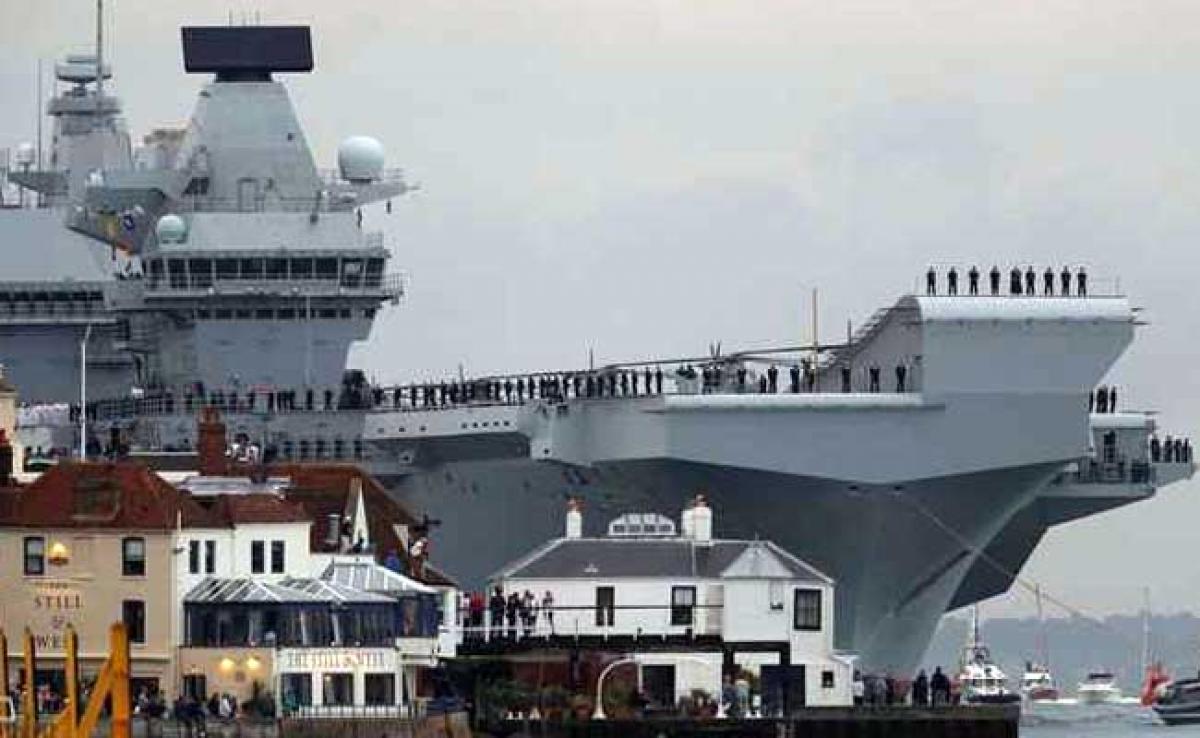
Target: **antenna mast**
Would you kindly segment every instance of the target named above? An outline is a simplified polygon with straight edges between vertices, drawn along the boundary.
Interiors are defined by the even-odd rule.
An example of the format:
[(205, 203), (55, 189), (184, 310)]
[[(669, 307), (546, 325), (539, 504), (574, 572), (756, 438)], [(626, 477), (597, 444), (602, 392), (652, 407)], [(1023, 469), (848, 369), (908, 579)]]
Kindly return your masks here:
[(101, 124), (103, 113), (103, 92), (104, 88), (103, 57), (103, 0), (97, 0), (96, 33), (96, 65), (97, 125)]

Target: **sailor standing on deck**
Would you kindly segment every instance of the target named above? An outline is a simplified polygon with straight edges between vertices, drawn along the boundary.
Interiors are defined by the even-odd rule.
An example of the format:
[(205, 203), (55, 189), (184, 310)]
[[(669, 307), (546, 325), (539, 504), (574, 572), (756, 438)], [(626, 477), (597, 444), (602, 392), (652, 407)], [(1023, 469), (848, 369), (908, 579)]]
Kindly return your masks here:
[(969, 289), (969, 295), (978, 295), (979, 279), (980, 275), (979, 271), (975, 265), (972, 266), (968, 273)]
[(1072, 277), (1069, 267), (1064, 266), (1060, 274), (1060, 294), (1064, 296), (1070, 296), (1071, 281)]
[(997, 266), (994, 265), (991, 270), (989, 275), (991, 292), (993, 296), (999, 295), (1000, 289), (1000, 283), (1001, 273)]
[(1047, 267), (1043, 275), (1043, 280), (1044, 286), (1043, 293), (1047, 296), (1053, 296), (1054, 292), (1054, 285), (1055, 277), (1053, 269), (1051, 267)]
[(1083, 297), (1087, 296), (1087, 275), (1085, 269), (1081, 266), (1078, 271), (1076, 280), (1077, 282), (1077, 292), (1078, 296)]
[(1025, 295), (1032, 296), (1036, 294), (1036, 275), (1032, 266), (1030, 264), (1025, 273)]
[(947, 271), (948, 289), (948, 295), (958, 295), (958, 275), (956, 270), (953, 266)]
[(936, 290), (937, 278), (936, 271), (932, 265), (927, 272), (926, 279), (926, 287), (927, 295), (936, 295)]
[(1014, 266), (1010, 272), (1010, 294), (1015, 296), (1022, 294), (1021, 279), (1021, 272), (1019, 268)]

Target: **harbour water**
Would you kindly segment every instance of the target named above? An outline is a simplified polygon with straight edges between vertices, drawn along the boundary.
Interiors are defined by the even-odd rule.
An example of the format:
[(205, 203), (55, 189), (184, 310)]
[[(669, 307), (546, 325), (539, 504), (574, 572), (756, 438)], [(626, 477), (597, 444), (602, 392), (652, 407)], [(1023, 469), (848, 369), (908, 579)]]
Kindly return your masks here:
[(1152, 711), (1138, 704), (1098, 705), (1084, 705), (1069, 703), (1056, 704), (1041, 704), (1022, 708), (1020, 736), (1031, 738), (1088, 738), (1095, 736), (1106, 738), (1132, 738), (1136, 736), (1155, 736), (1159, 738), (1194, 738), (1200, 735), (1200, 726), (1166, 726), (1157, 721)]

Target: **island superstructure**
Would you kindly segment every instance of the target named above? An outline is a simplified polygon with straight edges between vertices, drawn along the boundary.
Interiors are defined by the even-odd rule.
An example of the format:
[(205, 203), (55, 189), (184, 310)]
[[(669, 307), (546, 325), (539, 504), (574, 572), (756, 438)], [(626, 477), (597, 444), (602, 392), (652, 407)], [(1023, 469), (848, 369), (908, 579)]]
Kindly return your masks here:
[[(905, 672), (920, 658), (941, 613), (1004, 591), (1049, 526), (1151, 496), (1159, 486), (1191, 474), (1191, 461), (1155, 463), (1148, 454), (1154, 419), (1143, 413), (1089, 414), (1087, 395), (1135, 337), (1135, 312), (1123, 296), (904, 296), (871, 318), (843, 345), (672, 361), (375, 388), (345, 365), (350, 345), (368, 338), (377, 312), (403, 296), (403, 279), (386, 268), (390, 254), (380, 235), (363, 230), (361, 208), (402, 196), (410, 186), (383, 166), (381, 146), (356, 136), (342, 145), (336, 174), (319, 172), (278, 73), (302, 73), (313, 68), (308, 30), (296, 27), (184, 28), (185, 70), (209, 75), (186, 131), (158, 130), (132, 151), (113, 102), (95, 96), (96, 59), (76, 56), (63, 80), (79, 142), (7, 176), (26, 192), (25, 206), (0, 212), (0, 249), (20, 269), (0, 282), (0, 360), (27, 401), (38, 404), (21, 430), (25, 445), (77, 449), (80, 427), (90, 451), (190, 452), (199, 408), (217, 406), (230, 430), (275, 457), (297, 461), (354, 458), (392, 479), (392, 495), (443, 524), (437, 558), (468, 583), (557, 531), (563, 498), (581, 496), (597, 521), (635, 510), (676, 509), (701, 492), (724, 510), (722, 536), (773, 539), (837, 579), (837, 644), (861, 655), (865, 667)], [(29, 224), (70, 257), (71, 275), (23, 250)], [(87, 401), (80, 410), (80, 365), (86, 366)], [(73, 156), (97, 148), (116, 151), (100, 159)]]

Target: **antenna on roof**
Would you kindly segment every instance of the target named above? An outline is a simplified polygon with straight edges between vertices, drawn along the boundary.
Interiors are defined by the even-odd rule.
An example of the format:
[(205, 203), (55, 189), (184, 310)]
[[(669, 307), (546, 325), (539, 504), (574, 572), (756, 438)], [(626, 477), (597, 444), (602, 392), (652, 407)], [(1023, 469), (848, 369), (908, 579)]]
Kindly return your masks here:
[(103, 61), (103, 0), (97, 0), (96, 31), (96, 86), (97, 108), (97, 125), (99, 125), (103, 114), (103, 90), (104, 86)]

